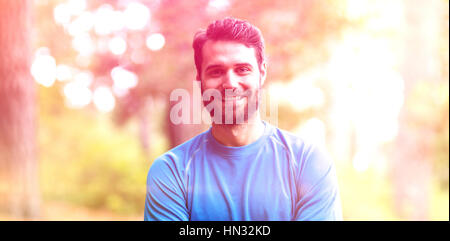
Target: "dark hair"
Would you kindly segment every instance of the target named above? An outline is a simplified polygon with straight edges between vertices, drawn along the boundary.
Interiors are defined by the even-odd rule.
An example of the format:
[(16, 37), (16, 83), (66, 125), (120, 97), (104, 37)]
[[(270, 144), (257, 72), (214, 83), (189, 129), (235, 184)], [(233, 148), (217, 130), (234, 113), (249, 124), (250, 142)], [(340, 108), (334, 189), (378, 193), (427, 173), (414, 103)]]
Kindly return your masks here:
[(216, 41), (221, 40), (227, 40), (239, 42), (249, 47), (254, 47), (256, 54), (256, 58), (260, 69), (265, 59), (264, 48), (264, 40), (259, 29), (255, 26), (246, 21), (230, 17), (221, 20), (217, 20), (210, 24), (206, 30), (202, 29), (195, 34), (193, 42), (194, 53), (194, 57), (197, 73), (200, 77), (201, 73), (201, 66), (203, 58), (202, 51), (203, 46), (207, 40), (212, 40)]

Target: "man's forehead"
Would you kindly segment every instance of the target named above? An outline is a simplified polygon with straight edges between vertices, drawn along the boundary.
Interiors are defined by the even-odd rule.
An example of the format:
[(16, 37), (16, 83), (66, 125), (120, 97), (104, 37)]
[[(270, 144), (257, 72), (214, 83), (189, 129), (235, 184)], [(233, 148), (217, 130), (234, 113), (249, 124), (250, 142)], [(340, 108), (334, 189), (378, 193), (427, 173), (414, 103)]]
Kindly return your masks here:
[(220, 64), (226, 62), (243, 62), (255, 65), (257, 64), (256, 53), (255, 49), (252, 47), (248, 47), (244, 44), (234, 41), (219, 41), (207, 40), (204, 45), (202, 50), (203, 58), (203, 65)]

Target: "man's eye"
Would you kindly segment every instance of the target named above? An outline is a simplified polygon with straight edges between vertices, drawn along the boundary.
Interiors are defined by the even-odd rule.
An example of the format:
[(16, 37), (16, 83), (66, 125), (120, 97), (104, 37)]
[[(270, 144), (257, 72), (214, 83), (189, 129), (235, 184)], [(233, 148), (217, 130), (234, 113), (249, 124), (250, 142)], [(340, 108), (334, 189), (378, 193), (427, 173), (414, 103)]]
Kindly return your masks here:
[(220, 76), (222, 74), (222, 70), (218, 69), (214, 70), (209, 71), (209, 75), (214, 76)]
[(250, 71), (250, 69), (246, 67), (241, 67), (237, 68), (236, 72), (242, 74), (246, 73)]

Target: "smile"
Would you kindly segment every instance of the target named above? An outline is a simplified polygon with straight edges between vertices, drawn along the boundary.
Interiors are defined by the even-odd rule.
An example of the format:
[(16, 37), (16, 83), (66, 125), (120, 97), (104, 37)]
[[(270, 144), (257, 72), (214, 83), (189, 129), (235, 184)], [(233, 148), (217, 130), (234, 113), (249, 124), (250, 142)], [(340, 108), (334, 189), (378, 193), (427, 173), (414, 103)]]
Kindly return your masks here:
[(223, 96), (222, 101), (236, 101), (240, 100), (244, 98), (244, 96), (232, 96), (228, 97), (224, 97)]

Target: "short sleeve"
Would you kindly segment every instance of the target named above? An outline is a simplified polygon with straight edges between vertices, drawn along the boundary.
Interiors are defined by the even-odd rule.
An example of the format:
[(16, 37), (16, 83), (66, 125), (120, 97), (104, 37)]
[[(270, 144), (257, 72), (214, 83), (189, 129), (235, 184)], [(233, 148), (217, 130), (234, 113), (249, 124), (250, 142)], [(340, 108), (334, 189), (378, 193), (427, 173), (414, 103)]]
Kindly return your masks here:
[(146, 221), (189, 221), (189, 214), (186, 205), (184, 188), (182, 176), (179, 173), (174, 162), (170, 160), (170, 157), (161, 157), (155, 160), (148, 173), (147, 180), (147, 187), (145, 204), (144, 219)]
[(324, 149), (321, 149), (317, 147), (312, 147), (309, 152), (300, 154), (300, 166), (299, 175), (297, 178), (297, 198), (295, 206), (295, 220), (301, 221), (312, 220), (317, 221), (321, 220), (325, 221), (342, 220), (342, 214), (340, 197), (338, 184), (335, 167), (331, 158)]

